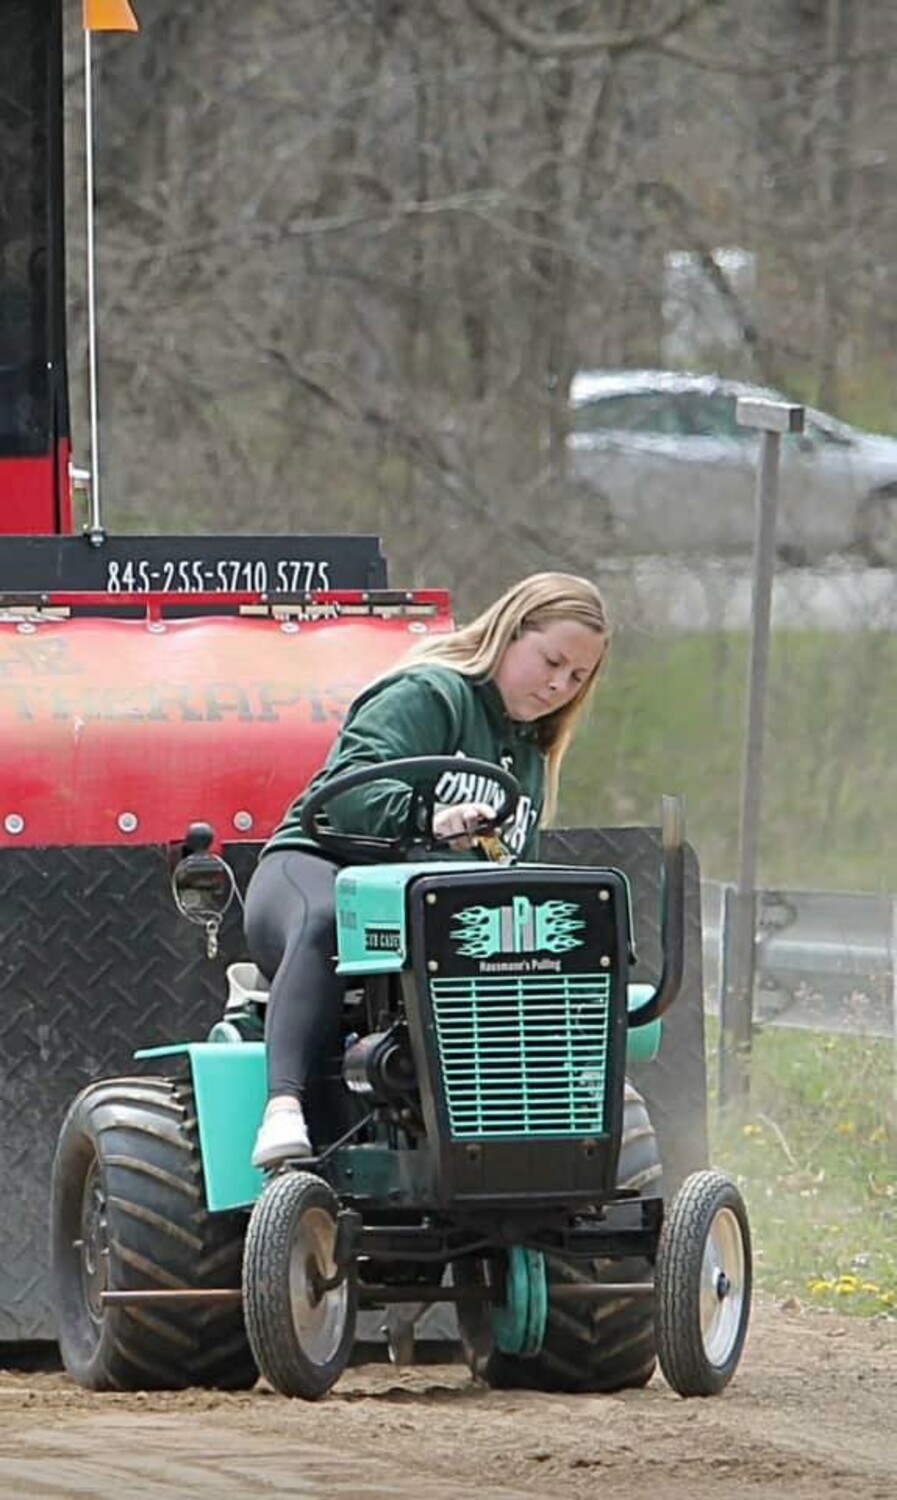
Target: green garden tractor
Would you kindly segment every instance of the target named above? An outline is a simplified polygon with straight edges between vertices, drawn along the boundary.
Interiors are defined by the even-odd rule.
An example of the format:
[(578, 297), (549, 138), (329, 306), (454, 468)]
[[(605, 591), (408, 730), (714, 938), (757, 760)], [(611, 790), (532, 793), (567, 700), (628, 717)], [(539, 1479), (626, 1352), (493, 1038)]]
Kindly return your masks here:
[[(71, 1104), (58, 1140), (52, 1182), (52, 1278), (61, 1352), (70, 1375), (91, 1389), (249, 1388), (260, 1373), (281, 1394), (314, 1400), (331, 1389), (352, 1356), (358, 1310), (453, 1304), (465, 1357), (476, 1377), (492, 1386), (600, 1393), (645, 1385), (656, 1368), (682, 1396), (715, 1394), (728, 1385), (741, 1357), (751, 1307), (751, 1250), (746, 1208), (734, 1183), (716, 1170), (693, 1171), (667, 1200), (658, 1145), (644, 1100), (627, 1079), (627, 1065), (661, 1046), (662, 1017), (680, 988), (683, 949), (683, 830), (680, 804), (664, 798), (661, 895), (662, 971), (656, 986), (629, 982), (634, 949), (629, 886), (620, 870), (462, 858), (429, 837), (436, 781), (457, 759), (426, 757), (350, 770), (305, 800), (303, 825), (342, 865), (336, 881), (337, 967), (346, 984), (339, 1053), (324, 1060), (307, 1102), (316, 1154), (266, 1176), (251, 1166), (251, 1149), (265, 1103), (264, 981), (248, 964), (208, 1040), (138, 1052), (142, 1074), (91, 1083)], [(338, 832), (331, 813), (341, 795), (382, 777), (410, 787), (407, 828), (392, 841)], [(194, 831), (172, 876), (180, 904), (195, 919), (215, 925), (215, 904), (234, 879), (201, 830)], [(470, 760), (464, 769), (498, 780), (505, 803), (494, 811), (497, 829), (512, 815), (519, 789), (511, 774)]]

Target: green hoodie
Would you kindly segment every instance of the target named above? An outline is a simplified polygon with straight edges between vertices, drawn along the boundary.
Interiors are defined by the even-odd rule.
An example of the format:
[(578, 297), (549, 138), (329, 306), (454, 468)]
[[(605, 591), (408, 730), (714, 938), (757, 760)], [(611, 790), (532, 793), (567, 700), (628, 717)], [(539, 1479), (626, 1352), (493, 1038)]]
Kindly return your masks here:
[[(306, 793), (359, 765), (420, 755), (458, 755), (459, 771), (443, 774), (435, 790), (437, 804), (482, 801), (497, 806), (501, 796), (496, 786), (464, 775), (464, 755), (501, 765), (518, 778), (523, 792), (512, 826), (503, 832), (504, 843), (520, 858), (532, 857), (544, 795), (544, 755), (536, 743), (535, 726), (510, 720), (494, 682), (474, 679), (446, 666), (424, 664), (389, 675), (361, 693), (354, 701), (324, 766), (309, 783)], [(394, 838), (404, 826), (411, 791), (403, 782), (383, 780), (346, 794), (330, 805), (326, 815), (334, 830)], [(262, 853), (281, 848), (321, 848), (302, 834), (299, 820), (305, 792), (292, 803)]]

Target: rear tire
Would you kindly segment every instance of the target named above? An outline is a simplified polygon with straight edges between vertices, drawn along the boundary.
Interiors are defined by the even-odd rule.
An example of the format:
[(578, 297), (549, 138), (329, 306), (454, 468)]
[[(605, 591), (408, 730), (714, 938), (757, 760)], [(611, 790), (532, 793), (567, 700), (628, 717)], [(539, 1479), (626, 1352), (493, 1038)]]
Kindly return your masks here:
[[(609, 1392), (644, 1386), (652, 1377), (656, 1363), (653, 1298), (624, 1296), (599, 1302), (551, 1298), (552, 1287), (569, 1282), (644, 1282), (652, 1279), (652, 1267), (645, 1257), (569, 1261), (557, 1255), (545, 1254), (548, 1289), (548, 1315), (542, 1347), (537, 1354), (525, 1357), (504, 1354), (495, 1348), (491, 1332), (491, 1312), (488, 1306), (460, 1302), (457, 1308), (465, 1355), (474, 1375), (496, 1389), (524, 1388), (560, 1392)], [(618, 1187), (638, 1190), (639, 1195), (660, 1195), (661, 1168), (656, 1138), (642, 1095), (628, 1081), (625, 1089), (623, 1130), (617, 1176)], [(459, 1286), (472, 1281), (472, 1267), (459, 1262), (452, 1271)]]
[(181, 1389), (191, 1386), (246, 1390), (256, 1384), (257, 1372), (246, 1335), (240, 1303), (102, 1304), (104, 1290), (185, 1290), (239, 1287), (245, 1216), (233, 1213), (211, 1214), (207, 1209), (192, 1089), (189, 1083), (157, 1078), (119, 1078), (91, 1085), (74, 1100), (63, 1122), (57, 1144), (51, 1182), (51, 1279), (60, 1350), (67, 1371), (79, 1384), (93, 1390)]

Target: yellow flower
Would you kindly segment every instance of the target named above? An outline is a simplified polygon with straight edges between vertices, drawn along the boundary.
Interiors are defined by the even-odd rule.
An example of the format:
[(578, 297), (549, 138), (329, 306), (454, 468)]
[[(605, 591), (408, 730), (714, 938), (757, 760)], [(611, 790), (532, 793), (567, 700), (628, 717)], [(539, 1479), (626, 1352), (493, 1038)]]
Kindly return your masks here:
[(861, 1289), (861, 1281), (855, 1274), (842, 1274), (838, 1279), (833, 1288), (836, 1294), (845, 1296), (852, 1295)]

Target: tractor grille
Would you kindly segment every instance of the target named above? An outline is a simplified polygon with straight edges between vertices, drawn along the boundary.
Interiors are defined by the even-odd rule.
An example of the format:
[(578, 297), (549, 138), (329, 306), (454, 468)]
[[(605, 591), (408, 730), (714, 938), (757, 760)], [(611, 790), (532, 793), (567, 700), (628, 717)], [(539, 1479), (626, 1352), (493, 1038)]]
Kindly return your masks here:
[(431, 978), (430, 991), (452, 1138), (577, 1136), (603, 1134), (610, 1016), (610, 980), (608, 975), (571, 974), (548, 976)]

